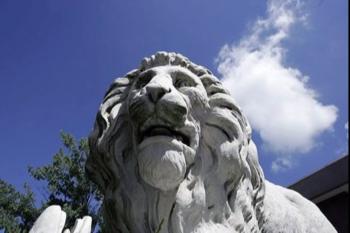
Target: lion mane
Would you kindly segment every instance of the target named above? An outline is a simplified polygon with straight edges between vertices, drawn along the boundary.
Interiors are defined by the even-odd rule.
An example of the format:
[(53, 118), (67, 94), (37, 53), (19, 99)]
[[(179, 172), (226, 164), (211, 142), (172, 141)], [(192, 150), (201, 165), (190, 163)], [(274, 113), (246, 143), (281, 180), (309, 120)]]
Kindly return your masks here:
[[(217, 78), (206, 68), (195, 64), (185, 57), (176, 53), (159, 52), (143, 60), (140, 67), (115, 80), (110, 87), (104, 97), (97, 114), (93, 130), (89, 137), (90, 154), (86, 164), (86, 170), (90, 179), (97, 184), (104, 195), (103, 206), (104, 223), (108, 232), (133, 233), (151, 233), (156, 232), (167, 233), (214, 232), (218, 233), (233, 232), (270, 232), (264, 229), (267, 220), (264, 214), (264, 200), (266, 188), (266, 184), (262, 170), (259, 164), (255, 145), (251, 138), (252, 130), (244, 115), (228, 92)], [(185, 68), (198, 77), (205, 88), (208, 107), (200, 114), (205, 115), (200, 123), (200, 131), (199, 144), (193, 163), (187, 166), (185, 174), (180, 184), (171, 190), (164, 191), (151, 186), (140, 177), (139, 170), (139, 165), (136, 158), (132, 134), (133, 128), (131, 123), (127, 105), (130, 89), (138, 76), (152, 67), (173, 66)]]

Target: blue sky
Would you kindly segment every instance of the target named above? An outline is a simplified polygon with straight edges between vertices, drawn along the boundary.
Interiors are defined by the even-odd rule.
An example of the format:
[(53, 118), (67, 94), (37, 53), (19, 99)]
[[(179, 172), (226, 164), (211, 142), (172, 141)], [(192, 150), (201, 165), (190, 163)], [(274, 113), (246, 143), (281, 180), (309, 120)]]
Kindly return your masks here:
[[(61, 130), (71, 133), (78, 138), (87, 136), (91, 130), (99, 103), (111, 81), (138, 66), (141, 59), (160, 50), (180, 52), (194, 62), (207, 67), (223, 80), (227, 88), (231, 90), (251, 122), (254, 130), (253, 139), (258, 147), (260, 162), (267, 178), (276, 183), (286, 186), (315, 171), (345, 154), (348, 149), (346, 124), (348, 117), (348, 0), (329, 0), (287, 1), (287, 5), (278, 0), (265, 1), (249, 0), (243, 1), (221, 0), (216, 1), (202, 0), (167, 0), (131, 1), (107, 0), (101, 1), (41, 0), (1, 0), (0, 5), (0, 96), (1, 100), (0, 131), (0, 145), (1, 151), (0, 178), (20, 187), (26, 181), (38, 188), (27, 175), (27, 165), (39, 166), (49, 163), (60, 146), (59, 134)], [(248, 85), (250, 79), (254, 85)]]

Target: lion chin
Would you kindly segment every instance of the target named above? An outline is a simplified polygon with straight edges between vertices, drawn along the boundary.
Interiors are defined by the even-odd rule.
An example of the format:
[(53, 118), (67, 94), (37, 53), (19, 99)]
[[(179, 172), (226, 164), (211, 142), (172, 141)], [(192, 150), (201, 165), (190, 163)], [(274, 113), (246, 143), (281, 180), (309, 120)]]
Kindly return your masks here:
[(141, 67), (115, 80), (106, 94), (98, 112), (94, 129), (89, 138), (90, 153), (86, 165), (87, 174), (99, 187), (104, 196), (102, 209), (107, 233), (229, 233), (285, 233), (335, 233), (335, 229), (315, 205), (294, 191), (272, 184), (265, 180), (263, 172), (259, 164), (257, 150), (251, 136), (252, 131), (246, 118), (229, 93), (215, 76), (206, 68), (195, 64), (181, 54), (160, 52), (143, 60)]
[(186, 168), (186, 161), (184, 151), (180, 142), (170, 137), (162, 136), (156, 136), (143, 141), (138, 147), (137, 159), (139, 167), (139, 171), (140, 175), (144, 181), (150, 185), (163, 191), (167, 191), (173, 189), (178, 186), (185, 176)]

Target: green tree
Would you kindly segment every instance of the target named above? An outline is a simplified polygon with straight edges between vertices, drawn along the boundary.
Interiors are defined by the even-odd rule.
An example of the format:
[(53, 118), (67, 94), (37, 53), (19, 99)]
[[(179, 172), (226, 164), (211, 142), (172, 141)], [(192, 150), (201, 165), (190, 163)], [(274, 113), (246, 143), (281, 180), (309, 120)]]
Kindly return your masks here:
[(66, 226), (70, 227), (73, 226), (76, 219), (88, 215), (92, 217), (92, 233), (97, 224), (102, 225), (102, 218), (99, 210), (102, 197), (95, 185), (86, 178), (84, 168), (89, 150), (87, 140), (84, 138), (77, 141), (69, 134), (63, 132), (60, 134), (63, 146), (53, 157), (52, 163), (38, 168), (29, 167), (28, 172), (35, 180), (44, 182), (46, 195), (43, 200), (40, 207), (36, 207), (34, 195), (29, 186), (25, 184), (25, 193), (18, 192), (13, 186), (0, 179), (0, 229), (4, 229), (6, 233), (28, 232), (35, 220), (44, 209), (49, 205), (58, 204), (67, 213)]
[(20, 233), (29, 231), (28, 227), (32, 225), (36, 219), (39, 214), (39, 210), (35, 207), (34, 202), (34, 196), (28, 185), (24, 185), (25, 193), (20, 193), (11, 185), (0, 179), (0, 229), (4, 229), (6, 233), (7, 232), (16, 233)]

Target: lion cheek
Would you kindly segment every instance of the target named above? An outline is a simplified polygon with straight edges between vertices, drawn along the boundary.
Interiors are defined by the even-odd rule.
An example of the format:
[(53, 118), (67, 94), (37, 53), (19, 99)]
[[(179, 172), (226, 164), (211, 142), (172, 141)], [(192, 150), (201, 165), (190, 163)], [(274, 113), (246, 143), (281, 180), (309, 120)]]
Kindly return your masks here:
[(186, 170), (186, 162), (184, 154), (180, 151), (174, 150), (168, 150), (164, 151), (157, 149), (153, 147), (148, 147), (141, 151), (138, 155), (139, 174), (145, 182), (155, 188), (159, 189), (163, 191), (168, 191), (178, 187), (178, 186), (184, 178)]
[(237, 141), (234, 142), (226, 142), (217, 147), (215, 151), (217, 155), (220, 155), (217, 160), (219, 164), (218, 167), (221, 169), (217, 171), (217, 173), (222, 181), (225, 182), (228, 180), (235, 180), (241, 177), (242, 173), (242, 163), (239, 148)]
[(141, 98), (137, 98), (130, 100), (129, 99), (128, 108), (128, 113), (131, 119), (131, 122), (134, 124), (139, 124), (146, 121), (155, 111), (155, 106), (145, 99), (145, 97), (139, 97)]

